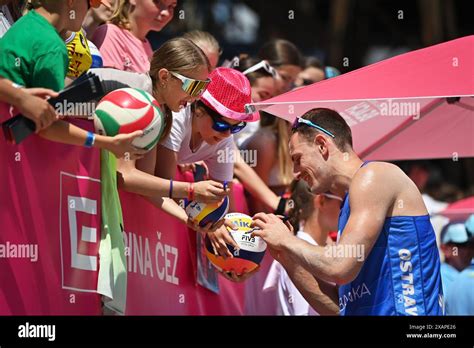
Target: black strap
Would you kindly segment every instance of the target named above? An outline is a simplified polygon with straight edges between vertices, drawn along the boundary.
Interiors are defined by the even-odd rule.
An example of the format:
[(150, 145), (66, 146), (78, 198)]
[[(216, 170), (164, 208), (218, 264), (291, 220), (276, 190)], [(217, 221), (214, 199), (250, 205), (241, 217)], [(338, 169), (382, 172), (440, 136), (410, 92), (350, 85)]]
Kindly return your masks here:
[(276, 211), (275, 209), (275, 214), (278, 215), (285, 215), (285, 210), (286, 204), (288, 200), (287, 198), (281, 197), (280, 198)]

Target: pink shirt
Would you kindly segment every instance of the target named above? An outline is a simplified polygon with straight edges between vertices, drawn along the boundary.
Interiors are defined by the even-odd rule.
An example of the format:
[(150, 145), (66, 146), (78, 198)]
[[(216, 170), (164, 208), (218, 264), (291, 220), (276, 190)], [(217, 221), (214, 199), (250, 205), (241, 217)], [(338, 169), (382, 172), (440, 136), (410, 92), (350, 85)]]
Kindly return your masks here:
[(114, 68), (120, 70), (141, 73), (145, 73), (149, 71), (150, 67), (150, 61), (153, 51), (148, 40), (142, 41), (134, 36), (129, 30), (122, 29), (115, 25), (111, 24), (100, 25), (93, 35), (92, 42), (98, 47), (103, 59), (103, 63), (104, 67)]

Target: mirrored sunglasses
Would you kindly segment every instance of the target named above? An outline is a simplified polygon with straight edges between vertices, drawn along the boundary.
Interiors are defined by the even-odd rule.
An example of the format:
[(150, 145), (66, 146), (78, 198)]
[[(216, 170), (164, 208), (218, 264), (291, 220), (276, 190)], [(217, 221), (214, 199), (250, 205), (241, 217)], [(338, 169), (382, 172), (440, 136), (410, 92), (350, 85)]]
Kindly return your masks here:
[(207, 112), (208, 114), (211, 118), (213, 122), (212, 128), (216, 131), (219, 132), (227, 132), (229, 129), (231, 134), (235, 134), (241, 131), (245, 127), (247, 123), (245, 122), (241, 122), (237, 124), (233, 125), (225, 121), (220, 117), (215, 115), (214, 116), (212, 112)]
[(193, 97), (198, 97), (202, 95), (204, 93), (208, 86), (211, 81), (210, 79), (204, 80), (198, 80), (186, 77), (178, 73), (171, 71), (170, 72), (171, 74), (182, 82), (182, 88), (184, 92)]

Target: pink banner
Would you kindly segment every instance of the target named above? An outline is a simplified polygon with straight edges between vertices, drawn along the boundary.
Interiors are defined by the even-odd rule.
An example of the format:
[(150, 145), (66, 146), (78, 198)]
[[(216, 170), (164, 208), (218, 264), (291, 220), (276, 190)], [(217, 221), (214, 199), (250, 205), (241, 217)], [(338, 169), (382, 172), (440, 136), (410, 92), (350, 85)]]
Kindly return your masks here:
[[(99, 154), (97, 150), (88, 149), (54, 143), (33, 135), (18, 146), (7, 144), (2, 134), (0, 138), (0, 219), (1, 223), (0, 244), (0, 315), (36, 315), (101, 314), (100, 296), (90, 292), (96, 288), (97, 278), (97, 253), (100, 240), (100, 177)], [(87, 128), (91, 123), (81, 122), (80, 127)]]
[[(219, 279), (220, 291), (218, 295), (196, 284), (196, 232), (188, 230), (182, 223), (159, 210), (144, 199), (137, 195), (121, 192), (121, 199), (124, 217), (125, 241), (127, 253), (128, 271), (127, 305), (126, 314), (135, 315), (243, 315), (243, 285), (229, 282), (223, 278)], [(139, 211), (140, 217), (136, 216)]]
[[(98, 150), (54, 143), (33, 135), (18, 146), (7, 144), (4, 137), (0, 135), (0, 219), (1, 223), (0, 244), (0, 315), (98, 315), (102, 314), (100, 297), (96, 292), (98, 272), (98, 254), (100, 239), (100, 163)], [(196, 233), (155, 207), (138, 195), (121, 192), (125, 231), (124, 238), (127, 249), (128, 286), (126, 315), (220, 315), (267, 314), (272, 312), (259, 309), (266, 301), (261, 292), (261, 284), (266, 274), (268, 261), (266, 257), (262, 271), (245, 283), (232, 283), (219, 275), (219, 295), (197, 284), (197, 266)], [(235, 210), (245, 213), (247, 209), (242, 186), (238, 184), (234, 189)], [(91, 124), (87, 122), (79, 122), (82, 128), (90, 128)]]

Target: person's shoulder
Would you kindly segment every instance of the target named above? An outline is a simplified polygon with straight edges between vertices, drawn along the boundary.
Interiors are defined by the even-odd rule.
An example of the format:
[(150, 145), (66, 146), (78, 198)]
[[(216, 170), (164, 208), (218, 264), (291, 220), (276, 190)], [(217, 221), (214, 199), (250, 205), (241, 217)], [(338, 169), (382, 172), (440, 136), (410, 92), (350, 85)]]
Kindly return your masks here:
[(22, 17), (6, 32), (1, 41), (4, 45), (8, 45), (12, 44), (19, 48), (31, 48), (31, 52), (33, 53), (38, 49), (51, 47), (53, 48), (59, 45), (65, 46), (63, 41), (59, 35), (55, 31), (54, 27), (48, 23), (45, 19), (40, 16), (33, 11)]
[(369, 162), (357, 171), (353, 178), (349, 188), (349, 194), (351, 205), (355, 201), (361, 201), (359, 196), (365, 196), (370, 195), (377, 198), (379, 200), (386, 198), (388, 202), (395, 192), (399, 190), (398, 187), (403, 180), (399, 180), (404, 174), (402, 170), (391, 163), (383, 162)]
[(177, 124), (182, 125), (186, 124), (191, 122), (192, 117), (192, 113), (190, 105), (186, 107), (177, 112), (172, 112), (173, 118), (173, 124), (175, 120), (176, 122), (177, 120)]
[(369, 162), (360, 168), (356, 173), (353, 179), (353, 182), (357, 182), (374, 183), (383, 182), (387, 183), (386, 180), (392, 180), (398, 177), (406, 176), (405, 175), (402, 170), (397, 166), (391, 163), (374, 161), (375, 162)]
[(121, 33), (121, 28), (114, 24), (107, 23), (109, 24), (103, 24), (101, 25), (95, 30), (94, 35), (97, 34), (101, 34), (105, 35), (108, 34)]
[(172, 123), (170, 136), (171, 135), (174, 137), (180, 136), (178, 137), (184, 138), (186, 133), (192, 131), (192, 123), (191, 125), (192, 118), (192, 114), (190, 106), (186, 106), (188, 107), (184, 108), (177, 112), (172, 112)]
[(105, 43), (122, 43), (124, 35), (123, 30), (116, 25), (112, 24), (101, 24), (95, 31), (91, 40), (100, 50)]

